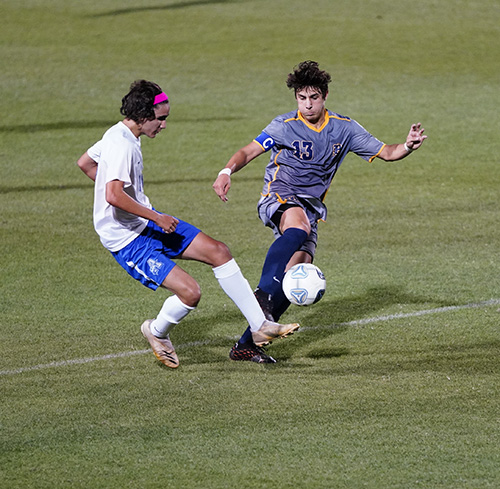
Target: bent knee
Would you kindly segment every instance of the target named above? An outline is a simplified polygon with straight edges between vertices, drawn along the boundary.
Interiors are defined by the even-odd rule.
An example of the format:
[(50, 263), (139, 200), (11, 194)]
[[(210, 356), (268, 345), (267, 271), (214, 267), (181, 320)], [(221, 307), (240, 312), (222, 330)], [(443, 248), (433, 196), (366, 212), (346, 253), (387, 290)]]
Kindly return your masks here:
[(176, 294), (181, 301), (186, 305), (190, 307), (196, 307), (201, 299), (201, 290), (200, 286), (196, 280), (189, 276), (188, 275), (188, 279), (177, 283), (173, 286), (168, 287), (172, 292)]
[(214, 241), (213, 245), (212, 254), (212, 266), (219, 266), (227, 262), (232, 259), (232, 255), (228, 246), (224, 243), (220, 241)]
[(182, 291), (182, 293), (178, 293), (179, 299), (186, 305), (190, 307), (196, 307), (200, 301), (201, 297), (201, 289), (199, 285), (196, 281), (192, 281), (194, 282), (191, 284)]

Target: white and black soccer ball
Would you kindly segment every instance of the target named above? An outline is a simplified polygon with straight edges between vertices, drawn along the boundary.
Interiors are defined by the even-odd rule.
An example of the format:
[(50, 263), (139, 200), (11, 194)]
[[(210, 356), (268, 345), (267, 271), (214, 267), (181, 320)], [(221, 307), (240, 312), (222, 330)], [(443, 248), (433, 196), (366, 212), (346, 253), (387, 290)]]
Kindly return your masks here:
[(284, 277), (282, 284), (283, 291), (288, 300), (293, 304), (304, 306), (310, 305), (319, 301), (324, 295), (326, 288), (326, 280), (324, 275), (318, 267), (309, 263), (302, 263), (294, 266), (288, 270)]

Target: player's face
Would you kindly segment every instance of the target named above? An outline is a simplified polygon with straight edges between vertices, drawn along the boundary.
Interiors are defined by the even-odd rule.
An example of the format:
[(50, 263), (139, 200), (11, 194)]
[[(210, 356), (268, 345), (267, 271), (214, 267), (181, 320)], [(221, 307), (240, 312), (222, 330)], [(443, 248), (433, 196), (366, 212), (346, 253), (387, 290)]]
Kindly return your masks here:
[(155, 118), (151, 120), (147, 120), (142, 123), (141, 133), (148, 137), (153, 138), (162, 130), (166, 128), (166, 120), (168, 116), (170, 111), (170, 107), (169, 103), (158, 105), (158, 108), (155, 109)]
[(304, 118), (312, 124), (316, 124), (324, 119), (325, 103), (326, 97), (324, 98), (320, 90), (313, 87), (307, 87), (295, 93), (298, 105), (298, 108)]

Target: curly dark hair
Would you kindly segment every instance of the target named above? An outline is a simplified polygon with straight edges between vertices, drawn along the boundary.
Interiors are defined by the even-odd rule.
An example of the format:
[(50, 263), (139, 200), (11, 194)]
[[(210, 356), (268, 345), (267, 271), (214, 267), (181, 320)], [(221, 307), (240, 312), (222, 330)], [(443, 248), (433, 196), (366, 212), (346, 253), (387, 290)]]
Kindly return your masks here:
[(293, 72), (288, 75), (286, 84), (289, 89), (294, 89), (295, 93), (305, 88), (310, 87), (316, 88), (320, 90), (324, 99), (328, 92), (328, 85), (331, 81), (331, 75), (325, 71), (320, 70), (317, 62), (309, 60), (306, 61), (302, 62), (296, 67), (295, 67)]
[(155, 118), (154, 105), (155, 96), (162, 93), (162, 89), (155, 83), (145, 80), (136, 80), (131, 84), (129, 93), (123, 97), (120, 111), (125, 117), (138, 123), (144, 120), (151, 120)]

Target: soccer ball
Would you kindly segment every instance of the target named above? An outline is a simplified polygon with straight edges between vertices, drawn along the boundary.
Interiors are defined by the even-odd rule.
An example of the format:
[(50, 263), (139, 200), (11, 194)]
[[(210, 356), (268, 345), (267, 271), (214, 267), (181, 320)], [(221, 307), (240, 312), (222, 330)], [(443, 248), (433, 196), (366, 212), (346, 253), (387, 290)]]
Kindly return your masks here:
[(284, 277), (282, 284), (283, 291), (288, 300), (293, 304), (304, 306), (310, 305), (319, 301), (325, 293), (326, 285), (325, 276), (317, 266), (307, 263), (302, 263), (294, 266), (288, 270)]

